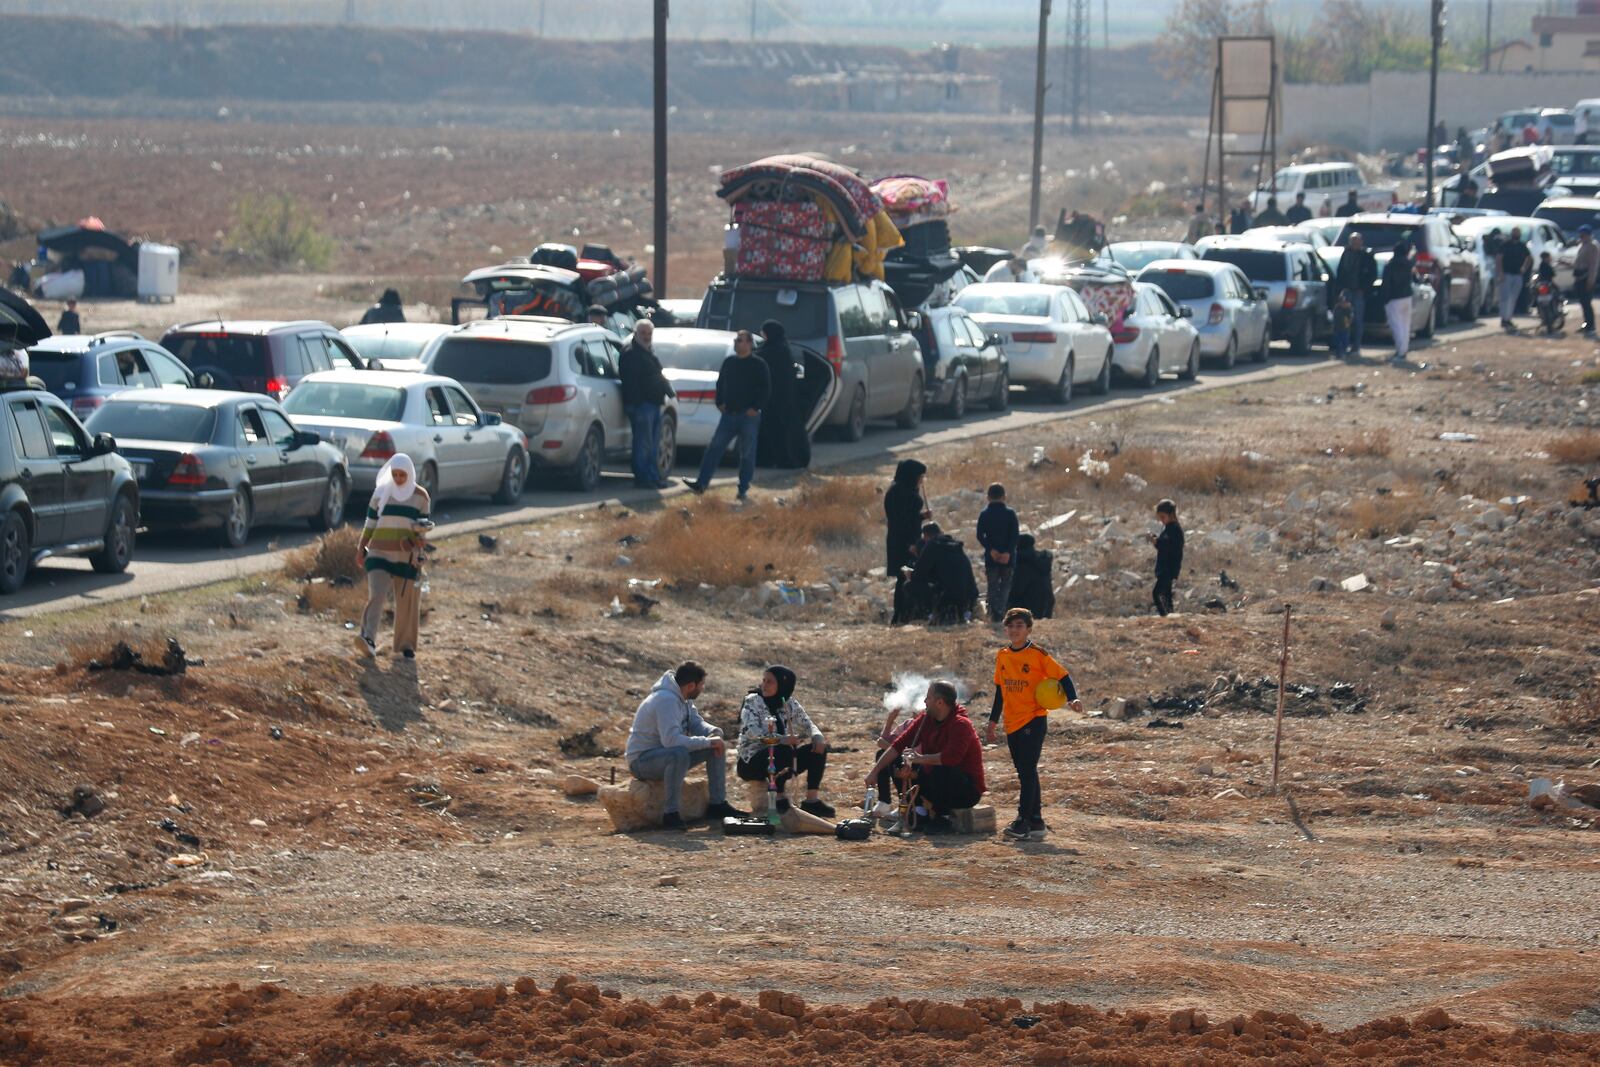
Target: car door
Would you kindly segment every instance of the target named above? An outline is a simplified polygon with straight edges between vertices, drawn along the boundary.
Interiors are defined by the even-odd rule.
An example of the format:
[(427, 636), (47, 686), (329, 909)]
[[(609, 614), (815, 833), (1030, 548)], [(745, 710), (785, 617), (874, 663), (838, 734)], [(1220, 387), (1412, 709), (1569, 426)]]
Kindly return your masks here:
[(321, 340), (330, 369), (368, 369), (367, 362), (346, 342), (336, 334), (322, 334)]
[(464, 429), (457, 426), (444, 385), (429, 385), (424, 394), (424, 416), (427, 420), (426, 431), (432, 443), (434, 461), (438, 477), (439, 496), (464, 491), (471, 483), (469, 446)]
[(1263, 343), (1264, 338), (1270, 334), (1270, 313), (1267, 300), (1259, 297), (1247, 276), (1237, 268), (1232, 268), (1227, 277), (1233, 296), (1241, 306), (1246, 329), (1240, 332), (1242, 350), (1251, 351)]
[(893, 291), (882, 285), (875, 285), (874, 289), (882, 300), (887, 313), (885, 321), (885, 344), (886, 362), (883, 376), (888, 380), (890, 412), (896, 414), (904, 410), (910, 398), (912, 384), (918, 374), (923, 371), (919, 344), (907, 325), (907, 315)]
[(867, 370), (868, 412), (870, 416), (879, 416), (899, 411), (904, 401), (904, 379), (891, 376), (890, 340), (889, 333), (890, 311), (881, 292), (874, 287), (863, 285), (856, 289), (863, 313), (864, 333), (859, 339), (865, 358)]
[(155, 348), (146, 348), (141, 350), (141, 356), (160, 388), (192, 388), (194, 383), (192, 373), (175, 358), (163, 350)]
[(237, 408), (237, 443), (245, 468), (251, 494), (253, 517), (257, 522), (273, 519), (280, 515), (285, 463), (271, 438), (260, 407), (252, 403)]
[(1182, 370), (1187, 367), (1189, 353), (1194, 343), (1193, 325), (1188, 324), (1174, 301), (1163, 291), (1157, 288), (1148, 292), (1163, 323), (1162, 332), (1162, 370)]
[(631, 447), (632, 426), (622, 410), (620, 380), (617, 363), (612, 354), (612, 347), (600, 336), (580, 338), (574, 343), (573, 354), (578, 373), (578, 388), (581, 395), (586, 396), (589, 409), (602, 426), (608, 451), (615, 455), (626, 453)]
[(1064, 325), (1065, 343), (1063, 347), (1071, 354), (1074, 362), (1073, 375), (1074, 384), (1093, 379), (1098, 370), (1098, 364), (1086, 369), (1085, 363), (1092, 362), (1091, 345), (1087, 344), (1086, 329), (1092, 323), (1087, 309), (1075, 291), (1064, 287), (1052, 303), (1057, 320)]
[(63, 542), (81, 542), (102, 536), (108, 524), (112, 470), (106, 458), (93, 455), (88, 434), (62, 404), (41, 399), (39, 407), (55, 456), (62, 466), (64, 478)]
[(278, 507), (281, 517), (290, 518), (312, 515), (321, 507), (324, 497), (327, 475), (319, 445), (297, 445), (298, 432), (284, 413), (275, 408), (261, 407), (260, 411), (270, 439), (277, 450), (282, 464), (282, 485)]
[(504, 467), (505, 449), (502, 435), (484, 424), (481, 412), (465, 391), (456, 386), (446, 386), (445, 392), (450, 404), (454, 427), (463, 432), (465, 458), (463, 472), (466, 482), (475, 489), (490, 489), (498, 485)]
[(974, 397), (986, 397), (991, 393), (996, 383), (998, 372), (998, 360), (994, 349), (984, 347), (985, 339), (982, 332), (965, 313), (961, 312), (950, 317), (951, 331), (968, 366), (969, 394)]
[(53, 454), (37, 398), (24, 396), (7, 400), (8, 419), (17, 458), (18, 479), (34, 515), (34, 548), (57, 545), (63, 541), (66, 484), (64, 466)]

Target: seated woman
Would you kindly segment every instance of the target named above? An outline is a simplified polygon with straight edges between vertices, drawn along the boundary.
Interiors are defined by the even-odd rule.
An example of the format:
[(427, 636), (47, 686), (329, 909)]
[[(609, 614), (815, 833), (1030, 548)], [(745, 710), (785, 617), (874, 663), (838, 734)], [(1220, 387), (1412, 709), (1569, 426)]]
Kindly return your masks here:
[(743, 703), (736, 769), (739, 778), (748, 781), (765, 781), (768, 775), (768, 720), (773, 720), (773, 734), (780, 740), (772, 754), (779, 796), (778, 809), (785, 812), (790, 804), (784, 794), (789, 781), (802, 772), (806, 777), (806, 798), (800, 805), (801, 810), (821, 818), (832, 819), (836, 810), (819, 798), (819, 790), (827, 759), (827, 745), (823, 734), (812, 722), (799, 702), (792, 698), (798, 680), (794, 672), (783, 666), (772, 665), (764, 673), (759, 688), (752, 690)]

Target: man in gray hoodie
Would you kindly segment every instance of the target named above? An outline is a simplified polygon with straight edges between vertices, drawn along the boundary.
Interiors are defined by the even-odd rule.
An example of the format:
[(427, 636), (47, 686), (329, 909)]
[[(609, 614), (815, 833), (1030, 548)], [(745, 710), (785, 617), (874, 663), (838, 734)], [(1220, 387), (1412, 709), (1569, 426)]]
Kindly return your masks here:
[(672, 671), (665, 672), (638, 708), (626, 746), (625, 757), (632, 775), (639, 780), (664, 782), (665, 792), (661, 825), (663, 829), (681, 829), (685, 826), (680, 812), (683, 780), (691, 767), (702, 763), (706, 765), (710, 801), (705, 816), (715, 824), (725, 817), (742, 817), (748, 815), (725, 802), (726, 745), (721, 729), (704, 721), (692, 702), (704, 691), (707, 673), (703, 665), (687, 660)]

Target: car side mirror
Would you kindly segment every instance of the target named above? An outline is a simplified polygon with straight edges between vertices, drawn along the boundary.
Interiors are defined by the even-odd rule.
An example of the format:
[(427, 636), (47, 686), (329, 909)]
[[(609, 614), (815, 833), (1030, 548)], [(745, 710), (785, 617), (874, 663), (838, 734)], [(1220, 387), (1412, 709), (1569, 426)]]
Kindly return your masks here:
[(105, 432), (94, 434), (92, 443), (91, 454), (95, 456), (113, 454), (117, 451), (117, 442), (112, 434)]
[(985, 338), (983, 348), (997, 348), (1002, 347), (1004, 343), (1004, 339), (1002, 335), (998, 333), (989, 333)]
[(917, 311), (909, 311), (904, 313), (904, 325), (907, 330), (914, 332), (922, 330), (924, 326), (923, 315)]
[(1194, 318), (1194, 309), (1187, 305), (1180, 305), (1178, 309), (1178, 316), (1185, 319)]
[(308, 447), (320, 444), (322, 440), (320, 433), (316, 431), (304, 430), (297, 430), (295, 438), (295, 447)]
[(502, 415), (495, 413), (480, 413), (480, 425), (487, 426), (497, 426), (502, 424)]
[(215, 379), (211, 372), (205, 371), (196, 376), (195, 381), (195, 387), (209, 389), (214, 387), (215, 383)]
[(1255, 287), (1252, 291), (1254, 299), (1264, 301), (1269, 300), (1269, 291), (1263, 287)]

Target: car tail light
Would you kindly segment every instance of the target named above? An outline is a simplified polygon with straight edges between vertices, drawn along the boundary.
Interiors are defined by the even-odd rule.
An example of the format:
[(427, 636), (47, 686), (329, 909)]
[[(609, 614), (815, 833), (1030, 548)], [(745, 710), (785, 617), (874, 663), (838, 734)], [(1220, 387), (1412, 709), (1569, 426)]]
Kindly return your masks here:
[(81, 420), (99, 408), (103, 402), (103, 398), (98, 396), (80, 396), (72, 398), (71, 405), (71, 410)]
[(1050, 344), (1055, 342), (1055, 334), (1048, 332), (1018, 332), (1011, 335), (1013, 341), (1019, 343), (1039, 343)]
[(168, 480), (168, 485), (179, 486), (192, 486), (196, 487), (204, 485), (206, 478), (204, 465), (200, 458), (192, 454), (185, 453), (180, 458)]
[(679, 390), (677, 396), (680, 401), (711, 402), (715, 402), (716, 396), (716, 389), (707, 389), (703, 390)]
[(370, 437), (362, 453), (360, 458), (387, 461), (395, 455), (396, 451), (392, 436), (386, 431), (378, 431)]
[(1298, 289), (1294, 287), (1288, 287), (1285, 291), (1282, 307), (1285, 311), (1291, 310), (1297, 306), (1300, 294)]
[(1130, 343), (1136, 341), (1140, 335), (1140, 329), (1136, 326), (1126, 324), (1112, 331), (1113, 341), (1118, 344)]
[(544, 386), (529, 391), (525, 397), (525, 404), (559, 404), (575, 399), (577, 391), (575, 385), (569, 385)]
[(1416, 257), (1416, 262), (1418, 266), (1430, 268), (1434, 265), (1435, 259), (1430, 253), (1424, 252), (1419, 252)]
[(280, 401), (289, 389), (289, 383), (284, 379), (276, 377), (267, 378), (264, 391), (269, 395)]
[(837, 376), (842, 376), (845, 353), (841, 337), (837, 335), (830, 335), (827, 342), (826, 359), (833, 368)]
[(1222, 304), (1213, 301), (1210, 307), (1207, 323), (1212, 326), (1221, 324), (1224, 318), (1225, 310)]

